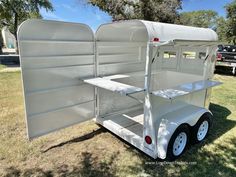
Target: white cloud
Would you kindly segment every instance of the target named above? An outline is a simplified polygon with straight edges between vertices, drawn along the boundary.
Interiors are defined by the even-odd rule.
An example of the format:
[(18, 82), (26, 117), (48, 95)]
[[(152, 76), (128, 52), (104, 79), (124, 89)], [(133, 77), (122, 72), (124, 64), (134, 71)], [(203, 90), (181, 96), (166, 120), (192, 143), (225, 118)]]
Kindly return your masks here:
[(46, 10), (42, 9), (40, 12), (44, 19), (52, 20), (65, 21), (67, 20), (65, 19), (61, 17), (60, 17), (54, 13), (52, 12), (47, 12)]

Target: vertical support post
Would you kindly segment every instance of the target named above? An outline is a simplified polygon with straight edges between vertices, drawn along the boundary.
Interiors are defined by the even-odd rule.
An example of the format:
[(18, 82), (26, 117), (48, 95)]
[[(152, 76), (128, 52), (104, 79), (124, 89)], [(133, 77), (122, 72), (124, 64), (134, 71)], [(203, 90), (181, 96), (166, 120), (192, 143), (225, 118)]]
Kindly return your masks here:
[(208, 60), (210, 59), (208, 59), (210, 56), (210, 50), (208, 45), (206, 52), (206, 56), (208, 56), (207, 60), (205, 61), (204, 62), (204, 68), (203, 77), (205, 81), (207, 78), (207, 72), (209, 72), (208, 69)]
[[(209, 64), (210, 65), (211, 65), (210, 61), (212, 57), (212, 51), (213, 49), (211, 48), (211, 54), (210, 51), (210, 47), (208, 46), (207, 45), (206, 56), (208, 56), (207, 60), (206, 58), (207, 61), (204, 61), (204, 71), (203, 76), (204, 80), (210, 79), (209, 76), (209, 72), (212, 72), (208, 70), (210, 70)], [(209, 89), (205, 89), (205, 95), (204, 102), (204, 106), (207, 110), (209, 107), (210, 100), (211, 89), (207, 88)]]
[[(94, 72), (95, 77), (98, 77), (98, 63), (97, 59), (98, 60), (97, 46), (97, 42), (95, 39), (94, 44), (94, 70), (95, 74)], [(95, 87), (95, 116), (96, 120), (99, 114), (99, 100), (98, 89), (99, 88)]]
[(182, 47), (181, 46), (177, 46), (177, 66), (176, 70), (177, 72), (181, 72), (182, 66), (181, 68), (182, 60)]
[(153, 47), (148, 43), (147, 42), (146, 58), (145, 74), (145, 79), (144, 88), (147, 94), (148, 92), (149, 94), (150, 88), (151, 72), (151, 59), (153, 55)]
[[(156, 129), (154, 125), (154, 120), (152, 111), (152, 107), (150, 91), (151, 72), (151, 62), (153, 55), (153, 46), (149, 43), (147, 43), (146, 59), (145, 76), (145, 81), (144, 85), (145, 91), (145, 95), (144, 114), (144, 127), (143, 134), (144, 146), (153, 151), (153, 153), (155, 153), (157, 144), (156, 141)], [(152, 140), (152, 142), (151, 144), (147, 144), (145, 141), (145, 137), (147, 136), (150, 136)]]

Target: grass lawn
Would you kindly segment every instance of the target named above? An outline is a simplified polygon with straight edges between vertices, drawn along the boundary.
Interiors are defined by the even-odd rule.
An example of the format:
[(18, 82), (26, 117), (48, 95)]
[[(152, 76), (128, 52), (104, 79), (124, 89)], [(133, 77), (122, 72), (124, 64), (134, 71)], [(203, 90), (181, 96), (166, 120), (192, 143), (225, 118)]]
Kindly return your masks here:
[(156, 160), (152, 159), (125, 143), (109, 132), (90, 121), (71, 127), (29, 142), (26, 138), (26, 134), (22, 93), (20, 77), (20, 72), (9, 72), (5, 73), (0, 73), (0, 170), (0, 176), (99, 176), (105, 176), (109, 177), (116, 176), (158, 176), (162, 177), (167, 176), (196, 176), (201, 177), (205, 176), (214, 177), (218, 176), (227, 177), (231, 177), (236, 176), (236, 77), (228, 76), (216, 75), (214, 79), (224, 82), (224, 84), (213, 89), (210, 109), (213, 113), (215, 118), (213, 127), (207, 140), (199, 144), (190, 147), (182, 157), (174, 162), (169, 164)]
[(5, 65), (1, 65), (0, 63), (0, 70), (4, 69), (6, 66)]

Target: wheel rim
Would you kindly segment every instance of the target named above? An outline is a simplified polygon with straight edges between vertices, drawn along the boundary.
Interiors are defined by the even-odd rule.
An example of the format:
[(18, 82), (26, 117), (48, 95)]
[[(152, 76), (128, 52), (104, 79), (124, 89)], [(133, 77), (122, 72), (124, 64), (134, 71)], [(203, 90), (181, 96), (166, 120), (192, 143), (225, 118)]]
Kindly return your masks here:
[(208, 121), (204, 120), (206, 121), (203, 121), (199, 127), (197, 134), (197, 138), (199, 142), (200, 141), (204, 139), (208, 131), (209, 125)]
[(183, 151), (186, 145), (187, 141), (187, 134), (185, 132), (181, 132), (176, 138), (173, 145), (173, 154), (176, 156), (180, 155)]

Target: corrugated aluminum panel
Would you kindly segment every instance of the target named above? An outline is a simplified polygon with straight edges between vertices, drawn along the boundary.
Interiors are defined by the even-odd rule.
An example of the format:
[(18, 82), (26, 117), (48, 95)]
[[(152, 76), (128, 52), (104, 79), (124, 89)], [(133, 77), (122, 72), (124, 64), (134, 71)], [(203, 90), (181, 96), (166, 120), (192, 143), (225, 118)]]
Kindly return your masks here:
[(94, 87), (83, 82), (82, 79), (86, 77), (95, 77), (94, 40), (94, 35), (92, 31), (88, 26), (81, 24), (39, 20), (28, 20), (21, 25), (18, 32), (19, 47), (21, 63), (25, 102), (27, 126), (28, 130), (28, 137), (31, 138), (37, 137), (62, 128), (94, 118), (95, 102), (95, 94)]

